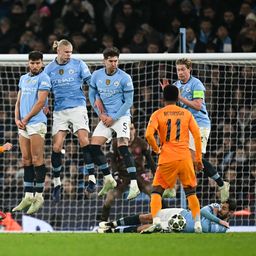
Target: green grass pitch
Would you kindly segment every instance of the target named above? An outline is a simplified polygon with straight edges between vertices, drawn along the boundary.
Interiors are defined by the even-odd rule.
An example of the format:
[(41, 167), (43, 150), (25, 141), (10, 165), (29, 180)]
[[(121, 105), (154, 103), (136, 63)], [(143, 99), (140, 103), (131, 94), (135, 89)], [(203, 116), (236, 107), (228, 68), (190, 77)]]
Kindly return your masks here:
[(203, 256), (242, 256), (256, 256), (256, 233), (238, 233), (216, 234), (151, 234), (147, 235), (133, 234), (107, 234), (85, 233), (26, 233), (22, 234), (0, 233), (0, 255), (17, 256), (70, 256), (84, 255), (89, 256), (134, 256), (157, 256), (161, 255), (170, 256), (176, 255)]

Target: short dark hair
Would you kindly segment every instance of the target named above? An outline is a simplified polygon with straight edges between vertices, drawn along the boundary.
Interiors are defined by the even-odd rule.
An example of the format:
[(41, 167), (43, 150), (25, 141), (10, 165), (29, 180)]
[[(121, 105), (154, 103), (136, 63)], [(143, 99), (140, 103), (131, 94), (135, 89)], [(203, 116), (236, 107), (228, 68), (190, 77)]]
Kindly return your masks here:
[(43, 60), (43, 53), (39, 51), (31, 51), (29, 54), (28, 59), (33, 61), (38, 60)]
[(118, 48), (114, 47), (109, 47), (111, 48), (106, 48), (103, 52), (104, 59), (108, 59), (110, 57), (115, 57), (115, 56), (119, 57), (120, 53), (120, 50)]
[(168, 102), (177, 102), (178, 100), (179, 92), (178, 88), (174, 85), (167, 85), (166, 87), (165, 85), (163, 92), (164, 100)]
[(236, 201), (232, 199), (228, 199), (226, 202), (229, 206), (229, 211), (235, 211), (237, 206)]

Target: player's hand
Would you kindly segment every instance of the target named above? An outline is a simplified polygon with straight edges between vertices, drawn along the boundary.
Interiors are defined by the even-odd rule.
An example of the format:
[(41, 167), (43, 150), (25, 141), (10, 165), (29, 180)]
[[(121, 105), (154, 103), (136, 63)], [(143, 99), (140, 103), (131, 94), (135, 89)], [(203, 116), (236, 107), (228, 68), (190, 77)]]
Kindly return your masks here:
[(100, 99), (96, 99), (94, 103), (94, 105), (98, 110), (100, 114), (105, 113), (104, 105), (103, 104), (101, 100)]
[(194, 162), (194, 166), (195, 170), (196, 171), (200, 172), (201, 171), (204, 169), (204, 165), (203, 165), (202, 161), (198, 161), (200, 162)]
[(28, 120), (25, 116), (25, 118), (21, 120), (21, 121), (24, 126), (24, 128), (27, 124), (29, 120), (29, 118)]
[(221, 220), (220, 219), (219, 224), (227, 228), (229, 228), (230, 227), (228, 222), (223, 220)]
[(22, 122), (22, 121), (19, 120), (15, 120), (15, 122), (18, 128), (24, 130), (25, 130), (25, 126)]
[(100, 116), (99, 116), (101, 120), (106, 127), (108, 127), (112, 126), (112, 125), (114, 122), (114, 120), (109, 116), (105, 114), (100, 114)]
[(168, 79), (164, 78), (161, 83), (161, 81), (160, 80), (160, 85), (162, 89), (163, 90), (168, 84), (169, 86), (169, 82)]
[(4, 144), (3, 147), (4, 150), (7, 151), (11, 150), (13, 146), (11, 143), (8, 142)]
[(105, 126), (108, 127), (112, 126), (114, 124), (114, 120), (109, 116), (108, 116), (103, 123), (104, 123)]
[(46, 115), (50, 114), (50, 110), (48, 106), (44, 106), (43, 109), (43, 113)]

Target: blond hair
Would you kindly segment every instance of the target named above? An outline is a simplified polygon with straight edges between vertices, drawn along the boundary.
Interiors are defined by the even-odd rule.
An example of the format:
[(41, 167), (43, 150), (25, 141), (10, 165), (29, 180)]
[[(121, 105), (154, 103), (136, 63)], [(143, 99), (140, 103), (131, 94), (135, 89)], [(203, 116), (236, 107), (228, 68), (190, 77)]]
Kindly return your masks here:
[(58, 48), (63, 45), (65, 46), (69, 46), (69, 45), (73, 46), (72, 45), (71, 42), (65, 39), (61, 39), (60, 41), (55, 40), (53, 43), (52, 48), (54, 51), (57, 51)]
[(183, 58), (176, 60), (176, 65), (185, 65), (187, 69), (191, 69), (192, 67), (192, 63), (191, 59), (187, 58)]

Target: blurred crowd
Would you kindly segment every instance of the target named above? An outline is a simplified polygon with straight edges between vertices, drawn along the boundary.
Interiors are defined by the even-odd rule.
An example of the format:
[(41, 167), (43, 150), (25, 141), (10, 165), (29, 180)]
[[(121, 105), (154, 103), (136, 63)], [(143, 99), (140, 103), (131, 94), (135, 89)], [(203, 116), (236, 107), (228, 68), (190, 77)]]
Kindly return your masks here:
[(114, 45), (121, 49), (122, 53), (146, 53), (179, 52), (179, 27), (186, 27), (187, 52), (254, 52), (256, 44), (256, 0), (250, 0), (168, 0), (39, 0), (22, 0), (16, 1), (0, 0), (0, 53), (27, 53), (32, 50), (39, 50), (45, 53), (51, 53), (53, 40), (66, 38), (72, 41), (75, 53), (99, 53), (106, 47)]

